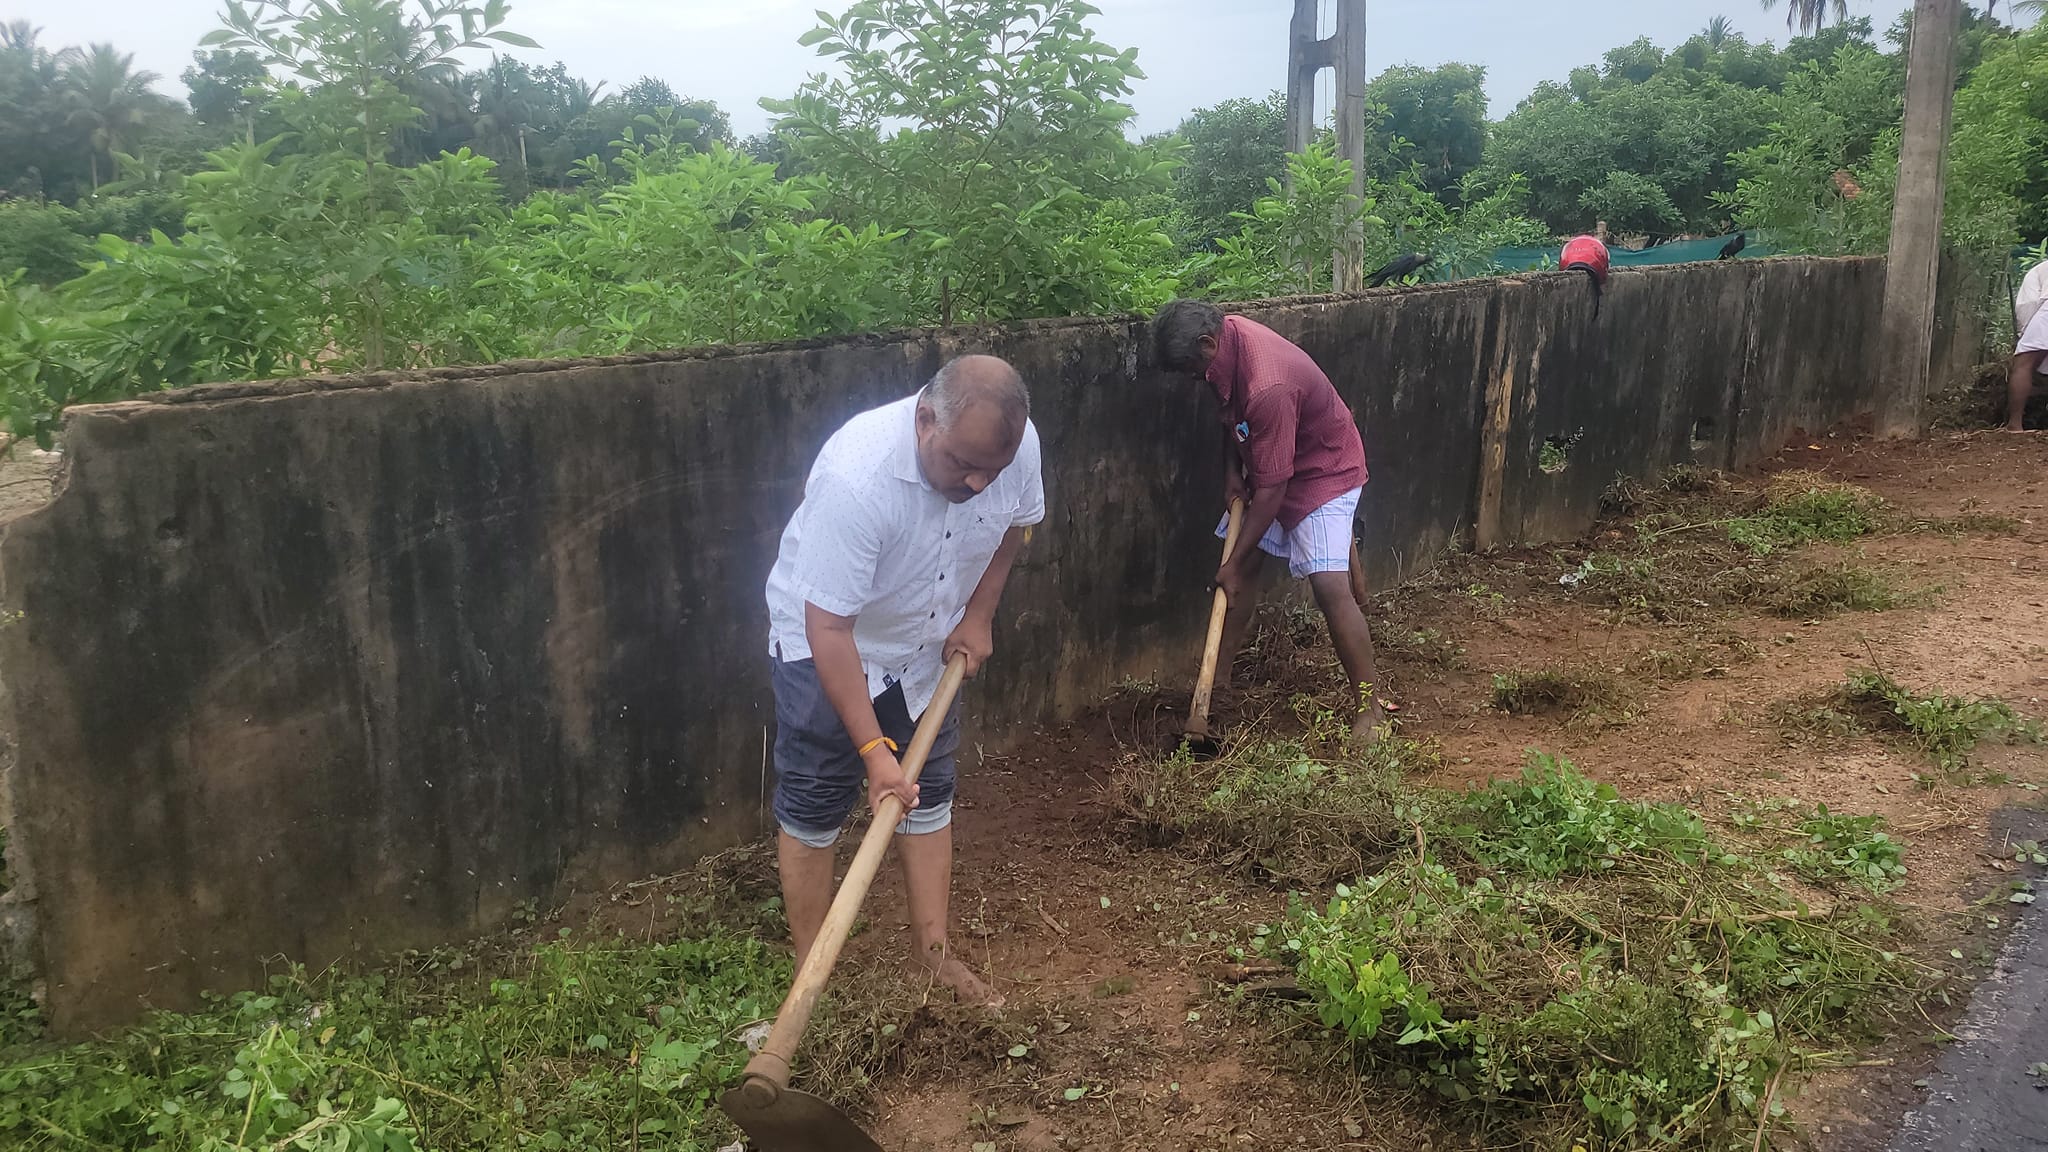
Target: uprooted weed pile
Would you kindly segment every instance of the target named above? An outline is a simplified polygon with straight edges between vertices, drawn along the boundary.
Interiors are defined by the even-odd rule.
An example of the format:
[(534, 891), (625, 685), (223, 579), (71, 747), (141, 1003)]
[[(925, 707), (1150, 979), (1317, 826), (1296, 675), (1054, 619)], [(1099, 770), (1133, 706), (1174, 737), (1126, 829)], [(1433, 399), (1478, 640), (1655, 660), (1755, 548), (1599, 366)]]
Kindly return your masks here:
[(1813, 619), (1854, 611), (1883, 611), (1915, 601), (1925, 593), (1901, 588), (1891, 570), (1858, 561), (1794, 564), (1789, 562), (1805, 544), (1845, 545), (1882, 531), (1973, 531), (1977, 526), (1902, 517), (1870, 491), (1811, 472), (1782, 472), (1760, 490), (1718, 473), (1680, 467), (1653, 485), (1621, 480), (1607, 494), (1606, 511), (1626, 521), (1610, 523), (1601, 540), (1560, 582), (1575, 595), (1605, 602), (1627, 616), (1659, 622), (1689, 622), (1717, 609), (1752, 606), (1786, 618)]
[[(1824, 817), (1753, 830), (1741, 844), (1714, 835), (1686, 808), (1628, 801), (1559, 760), (1537, 755), (1520, 779), (1461, 794), (1416, 785), (1399, 777), (1399, 760), (1417, 749), (1347, 756), (1312, 724), (1304, 741), (1242, 739), (1209, 764), (1179, 756), (1127, 766), (1117, 791), (1126, 816), (1153, 843), (1174, 842), (1263, 878), (1334, 894), (1325, 902), (1296, 897), (1286, 921), (1260, 930), (1266, 954), (1291, 966), (1313, 1005), (1314, 1021), (1353, 1074), (1429, 1093), (1493, 1147), (1715, 1149), (1765, 1136), (1786, 1095), (1785, 1079), (1829, 1052), (1873, 1035), (1935, 975), (1905, 954), (1895, 913), (1875, 895), (1902, 872), (1898, 844), (1867, 818)], [(1318, 852), (1364, 865), (1333, 888)]]
[[(711, 859), (666, 895), (693, 934), (679, 939), (573, 938), (566, 928), (529, 942), (498, 940), (404, 957), (370, 972), (281, 972), (264, 989), (219, 1000), (198, 1013), (160, 1013), (144, 1025), (85, 1044), (59, 1045), (23, 1037), (0, 1039), (0, 1146), (31, 1151), (87, 1148), (227, 1152), (265, 1150), (668, 1149), (709, 1151), (738, 1138), (714, 1102), (748, 1060), (747, 1032), (775, 1013), (790, 976), (779, 912), (764, 854), (749, 850)], [(950, 1032), (900, 976), (856, 970), (836, 984), (806, 1040), (805, 1085), (846, 1105), (859, 1104), (874, 1075), (904, 1067), (924, 1043), (911, 1035), (925, 1029), (950, 1033), (939, 1041), (1012, 1044), (1010, 1039)]]
[(1816, 699), (1793, 700), (1780, 707), (1778, 719), (1787, 730), (1835, 735), (1865, 733), (1878, 735), (1916, 750), (1945, 772), (1958, 774), (1970, 767), (1972, 751), (1986, 741), (2040, 742), (2044, 737), (2040, 726), (2000, 700), (1911, 692), (1882, 671), (1866, 670), (1853, 673), (1846, 682)]

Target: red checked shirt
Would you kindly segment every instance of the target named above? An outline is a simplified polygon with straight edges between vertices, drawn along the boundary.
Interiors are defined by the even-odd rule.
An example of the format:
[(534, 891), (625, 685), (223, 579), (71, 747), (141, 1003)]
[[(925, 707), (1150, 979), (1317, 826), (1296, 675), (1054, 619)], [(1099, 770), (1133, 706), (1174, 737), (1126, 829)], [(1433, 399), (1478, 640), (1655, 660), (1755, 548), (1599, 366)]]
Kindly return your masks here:
[(1205, 375), (1221, 399), (1223, 419), (1237, 445), (1252, 490), (1257, 491), (1285, 485), (1286, 492), (1277, 519), (1290, 532), (1318, 507), (1365, 484), (1368, 475), (1362, 439), (1353, 416), (1326, 375), (1306, 352), (1274, 331), (1241, 316), (1225, 316), (1216, 354)]

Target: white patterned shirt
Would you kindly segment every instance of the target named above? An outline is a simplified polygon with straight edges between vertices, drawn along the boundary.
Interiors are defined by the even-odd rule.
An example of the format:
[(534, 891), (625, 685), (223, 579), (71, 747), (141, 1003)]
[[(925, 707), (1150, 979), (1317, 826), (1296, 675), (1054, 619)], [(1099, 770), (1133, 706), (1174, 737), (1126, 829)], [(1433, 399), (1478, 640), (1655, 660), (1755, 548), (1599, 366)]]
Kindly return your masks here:
[(804, 607), (807, 602), (835, 615), (855, 617), (854, 635), (873, 698), (901, 682), (910, 715), (920, 716), (934, 694), (943, 669), (942, 649), (1009, 529), (1042, 522), (1045, 512), (1038, 433), (1029, 421), (1016, 457), (983, 492), (956, 506), (926, 482), (918, 460), (915, 419), (917, 395), (856, 416), (826, 441), (807, 479), (804, 497), (785, 530), (767, 586), (771, 654), (787, 661), (810, 658)]

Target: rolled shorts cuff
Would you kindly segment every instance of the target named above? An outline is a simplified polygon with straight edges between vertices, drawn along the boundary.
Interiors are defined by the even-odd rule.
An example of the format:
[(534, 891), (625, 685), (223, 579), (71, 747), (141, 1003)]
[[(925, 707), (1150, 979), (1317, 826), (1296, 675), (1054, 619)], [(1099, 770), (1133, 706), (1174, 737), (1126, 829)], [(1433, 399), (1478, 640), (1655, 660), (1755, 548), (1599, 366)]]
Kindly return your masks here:
[[(1362, 496), (1362, 487), (1337, 496), (1313, 511), (1290, 532), (1276, 522), (1270, 526), (1259, 542), (1260, 551), (1288, 562), (1290, 574), (1297, 579), (1328, 572), (1348, 572), (1353, 536), (1353, 526)], [(1216, 535), (1220, 540), (1227, 537), (1228, 515), (1219, 522)]]
[[(928, 835), (948, 828), (952, 820), (953, 802), (948, 800), (938, 804), (913, 810), (896, 826), (897, 835)], [(832, 848), (841, 836), (841, 828), (817, 829), (802, 828), (783, 821), (778, 821), (781, 831), (804, 846), (816, 849)]]

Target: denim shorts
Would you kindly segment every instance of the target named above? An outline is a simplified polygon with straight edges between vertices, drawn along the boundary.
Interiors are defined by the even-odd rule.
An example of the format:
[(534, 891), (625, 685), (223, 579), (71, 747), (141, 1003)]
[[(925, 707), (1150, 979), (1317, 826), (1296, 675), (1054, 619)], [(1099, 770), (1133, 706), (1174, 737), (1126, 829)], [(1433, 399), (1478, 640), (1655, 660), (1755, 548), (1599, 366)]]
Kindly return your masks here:
[[(772, 670), (777, 723), (774, 757), (777, 776), (772, 809), (782, 831), (814, 849), (832, 846), (864, 790), (867, 770), (823, 688), (811, 658), (792, 661), (774, 660)], [(949, 827), (956, 780), (956, 755), (960, 742), (960, 713), (957, 699), (942, 725), (919, 778), (919, 806), (898, 825), (898, 834), (928, 834)], [(907, 712), (903, 689), (899, 683), (873, 700), (882, 733), (907, 750), (917, 725)]]

